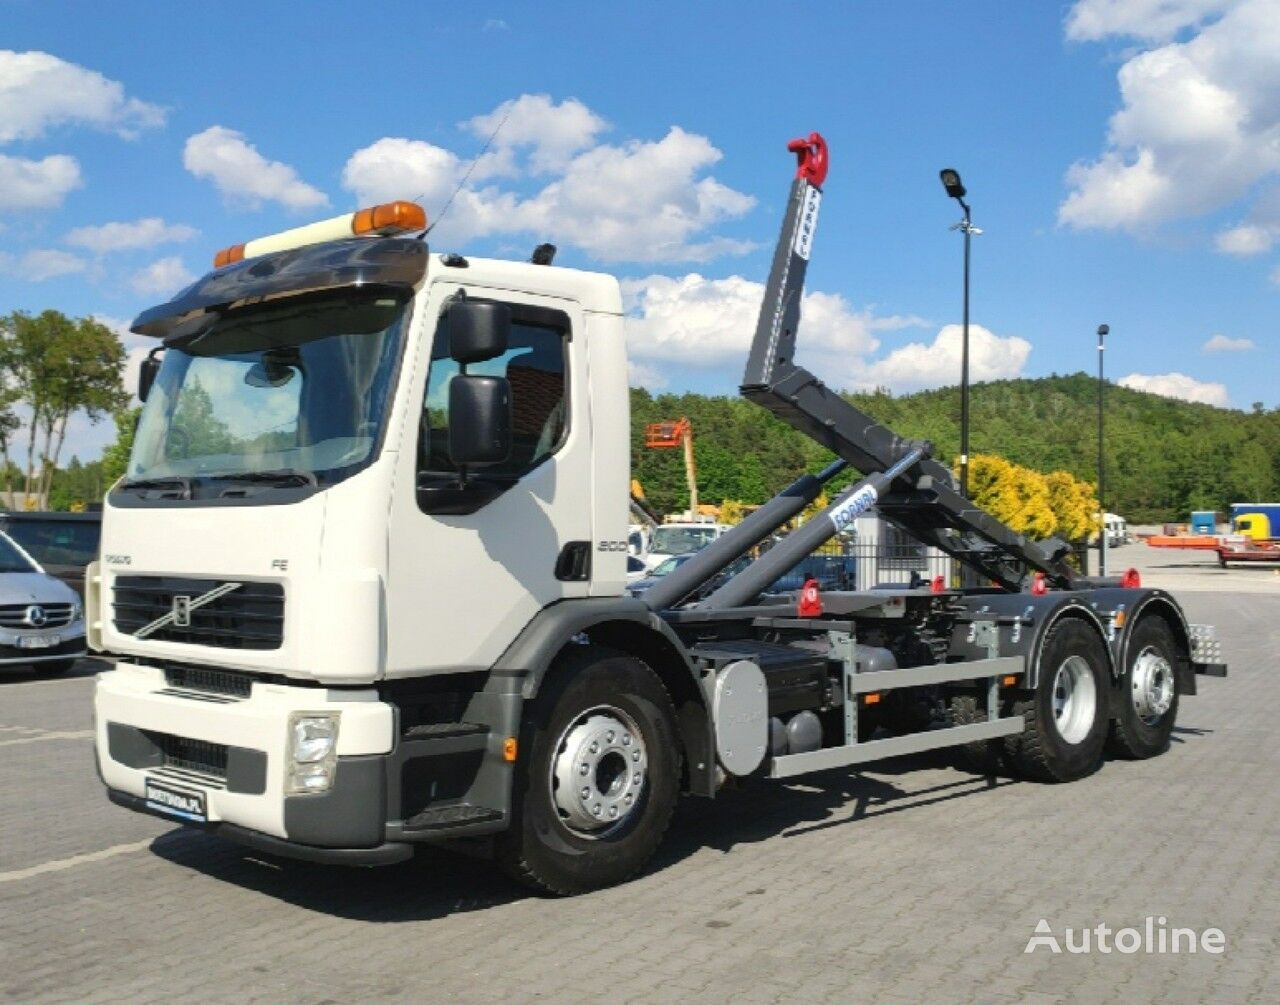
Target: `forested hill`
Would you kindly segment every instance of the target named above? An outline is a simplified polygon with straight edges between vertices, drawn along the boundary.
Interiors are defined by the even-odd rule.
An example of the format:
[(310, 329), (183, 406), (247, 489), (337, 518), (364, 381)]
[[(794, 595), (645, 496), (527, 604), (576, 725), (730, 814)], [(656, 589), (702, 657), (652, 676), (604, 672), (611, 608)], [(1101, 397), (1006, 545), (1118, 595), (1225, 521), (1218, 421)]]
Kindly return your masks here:
[[(1233, 501), (1270, 501), (1280, 496), (1280, 409), (1266, 410), (1257, 404), (1249, 413), (1182, 401), (1108, 384), (1105, 392), (1107, 509), (1136, 522), (1185, 521), (1191, 509), (1223, 509)], [(694, 427), (700, 501), (717, 503), (727, 498), (759, 504), (805, 470), (814, 471), (831, 456), (757, 406), (736, 398), (661, 394), (632, 389), (632, 475), (640, 480), (650, 502), (661, 512), (683, 509), (687, 503), (682, 451), (645, 449), (643, 436), (646, 423), (688, 416)], [(984, 383), (971, 387), (970, 453), (993, 453), (1042, 472), (1063, 469), (1085, 480), (1097, 480), (1097, 380), (1080, 374)], [(846, 395), (851, 402), (904, 436), (931, 439), (939, 458), (954, 463), (959, 447), (959, 388), (945, 388), (896, 397), (884, 392)]]

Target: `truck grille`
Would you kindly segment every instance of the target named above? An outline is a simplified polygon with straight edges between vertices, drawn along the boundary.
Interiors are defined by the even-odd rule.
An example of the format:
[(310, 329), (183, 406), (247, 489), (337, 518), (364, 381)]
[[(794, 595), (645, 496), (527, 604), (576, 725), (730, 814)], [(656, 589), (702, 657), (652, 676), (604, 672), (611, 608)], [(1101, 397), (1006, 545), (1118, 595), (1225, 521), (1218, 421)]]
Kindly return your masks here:
[(149, 737), (160, 749), (163, 754), (165, 767), (206, 775), (225, 780), (227, 776), (228, 749), (226, 745), (156, 732), (148, 732)]
[[(151, 639), (225, 648), (263, 650), (279, 648), (282, 643), (284, 607), (283, 588), (280, 584), (155, 576), (119, 576), (113, 584), (113, 625), (120, 633)], [(227, 592), (204, 604), (199, 604), (201, 597), (214, 590), (229, 588)]]
[(253, 677), (246, 673), (176, 665), (168, 665), (164, 670), (166, 682), (170, 688), (191, 691), (204, 692), (238, 698), (248, 698), (251, 694)]
[(68, 603), (24, 603), (0, 605), (0, 627), (12, 629), (45, 629), (66, 626), (73, 618), (73, 605)]

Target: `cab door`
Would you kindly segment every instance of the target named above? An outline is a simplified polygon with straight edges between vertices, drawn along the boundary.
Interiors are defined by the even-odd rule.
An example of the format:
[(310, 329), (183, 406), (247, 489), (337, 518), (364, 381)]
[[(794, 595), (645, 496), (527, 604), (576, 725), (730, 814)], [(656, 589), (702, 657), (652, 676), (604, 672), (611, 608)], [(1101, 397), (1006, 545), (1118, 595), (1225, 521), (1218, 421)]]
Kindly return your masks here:
[[(389, 531), (387, 610), (387, 676), (404, 676), (440, 671), (488, 669), (540, 609), (559, 600), (587, 595), (590, 575), (593, 493), (585, 347), (581, 338), (582, 312), (573, 301), (438, 281), (427, 296), (410, 387), (410, 420), (404, 424)], [(467, 374), (503, 377), (511, 384), (512, 450), (506, 461), (467, 472), (461, 511), (440, 512), (420, 486), (459, 486), (463, 477), (448, 455), (449, 383), (460, 368), (449, 355), (447, 305), (461, 288), (466, 296), (500, 302), (511, 308), (512, 324), (508, 350), (495, 359), (467, 366)]]

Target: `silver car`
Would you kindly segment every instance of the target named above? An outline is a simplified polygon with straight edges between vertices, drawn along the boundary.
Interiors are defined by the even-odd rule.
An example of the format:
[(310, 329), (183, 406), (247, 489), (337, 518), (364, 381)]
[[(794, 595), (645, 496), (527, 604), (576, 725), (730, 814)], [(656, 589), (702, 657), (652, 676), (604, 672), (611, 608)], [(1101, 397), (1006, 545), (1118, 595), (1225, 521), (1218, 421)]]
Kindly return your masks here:
[(80, 597), (63, 582), (45, 573), (38, 563), (9, 537), (0, 531), (0, 672), (18, 666), (30, 666), (43, 672), (61, 673), (70, 669), (86, 652), (85, 629)]

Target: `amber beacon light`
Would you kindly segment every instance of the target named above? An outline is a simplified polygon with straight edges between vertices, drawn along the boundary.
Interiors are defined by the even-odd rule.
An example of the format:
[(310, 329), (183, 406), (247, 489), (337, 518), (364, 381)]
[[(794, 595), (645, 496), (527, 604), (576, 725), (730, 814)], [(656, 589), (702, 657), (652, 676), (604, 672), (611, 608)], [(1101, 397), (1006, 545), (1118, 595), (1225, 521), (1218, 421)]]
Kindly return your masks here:
[(214, 255), (214, 268), (220, 268), (260, 255), (353, 236), (388, 236), (426, 230), (428, 219), (423, 208), (415, 203), (406, 201), (395, 201), (378, 205), (221, 249)]

